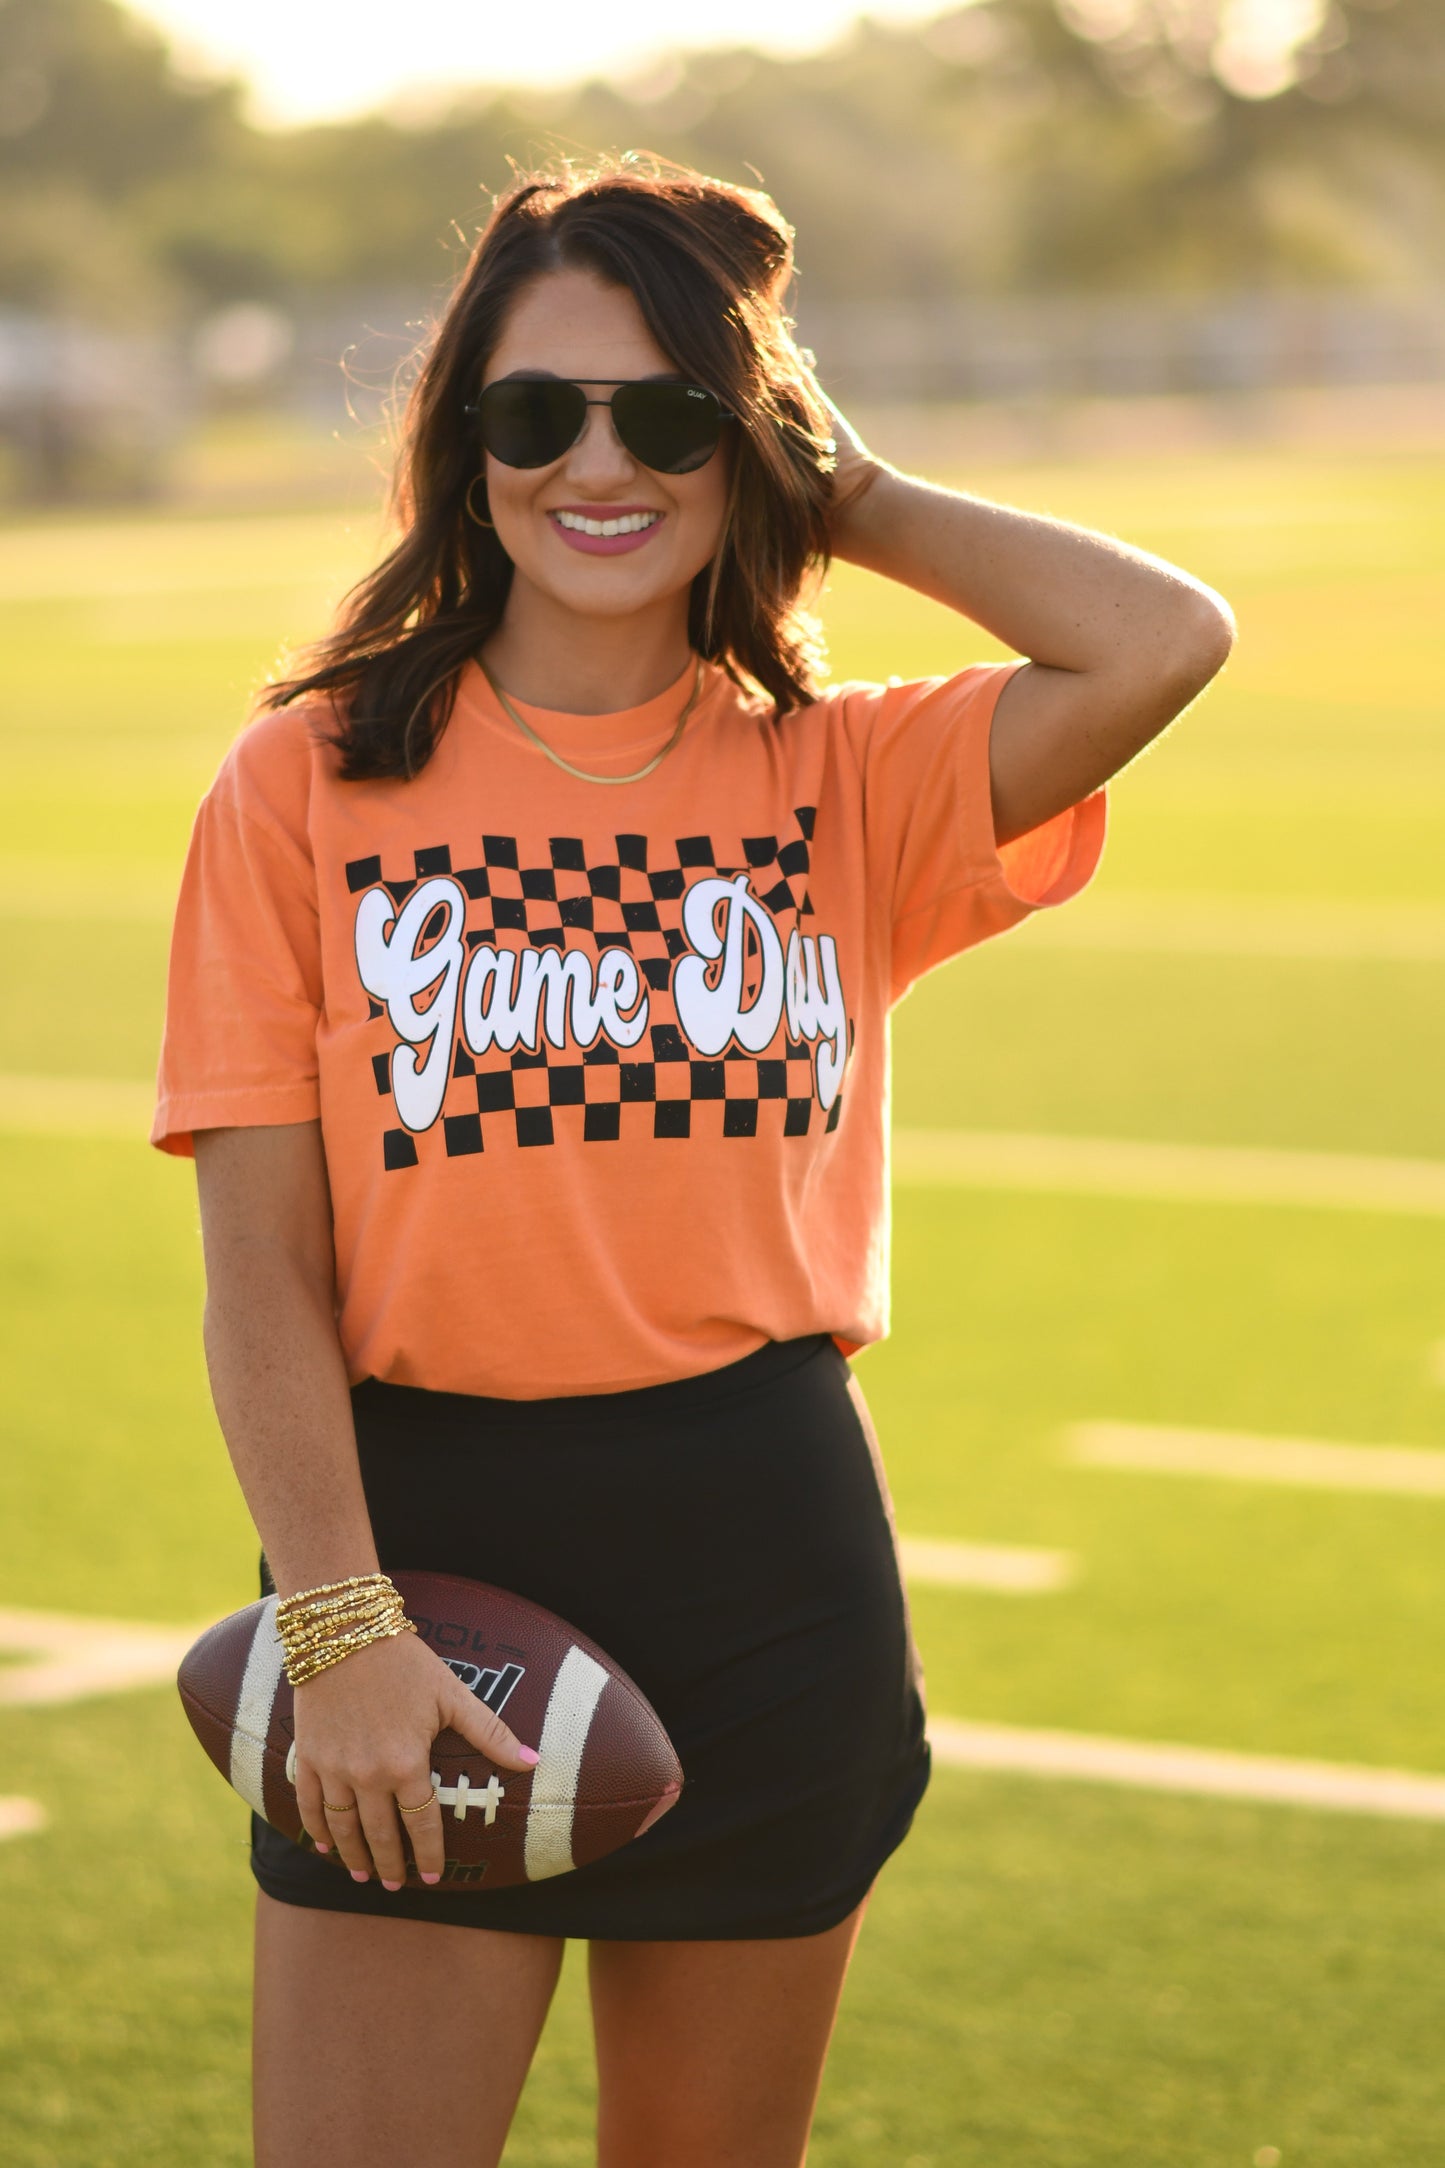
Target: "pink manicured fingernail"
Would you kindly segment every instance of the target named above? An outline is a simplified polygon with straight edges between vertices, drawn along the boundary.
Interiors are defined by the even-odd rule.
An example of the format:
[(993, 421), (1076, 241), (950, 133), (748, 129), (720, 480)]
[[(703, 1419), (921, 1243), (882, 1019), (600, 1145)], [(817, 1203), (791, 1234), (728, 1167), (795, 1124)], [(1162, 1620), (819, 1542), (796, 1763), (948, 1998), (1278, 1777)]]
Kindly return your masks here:
[(370, 1878), (367, 1872), (360, 1870), (351, 1870), (352, 1879), (357, 1882), (367, 1882)]
[(424, 1883), (434, 1884), (440, 1881), (440, 1875), (436, 1872), (429, 1872), (421, 1871), (421, 1878)]
[(331, 1848), (329, 1844), (317, 1842), (316, 1849), (319, 1853), (325, 1854), (329, 1852)]
[(401, 1888), (402, 1884), (396, 1881), (388, 1881), (383, 1879), (382, 1886), (389, 1891), (395, 1891)]
[(540, 1762), (540, 1754), (535, 1750), (526, 1746), (520, 1746), (517, 1750), (519, 1757), (527, 1767), (534, 1767)]

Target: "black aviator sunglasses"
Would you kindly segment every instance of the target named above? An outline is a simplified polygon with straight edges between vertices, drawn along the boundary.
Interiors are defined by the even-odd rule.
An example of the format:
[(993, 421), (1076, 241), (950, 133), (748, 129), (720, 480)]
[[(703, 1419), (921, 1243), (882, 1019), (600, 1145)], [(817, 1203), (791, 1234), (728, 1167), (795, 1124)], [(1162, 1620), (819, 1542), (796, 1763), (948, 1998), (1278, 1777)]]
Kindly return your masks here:
[[(588, 405), (609, 405), (618, 437), (627, 450), (645, 466), (662, 473), (681, 474), (702, 468), (716, 451), (724, 421), (734, 416), (709, 390), (692, 383), (658, 380), (570, 380), (547, 377), (512, 377), (494, 381), (463, 410), (479, 418), (482, 443), (503, 465), (531, 469), (552, 463), (573, 446), (584, 430)], [(589, 400), (584, 386), (611, 383), (617, 386), (608, 399)]]

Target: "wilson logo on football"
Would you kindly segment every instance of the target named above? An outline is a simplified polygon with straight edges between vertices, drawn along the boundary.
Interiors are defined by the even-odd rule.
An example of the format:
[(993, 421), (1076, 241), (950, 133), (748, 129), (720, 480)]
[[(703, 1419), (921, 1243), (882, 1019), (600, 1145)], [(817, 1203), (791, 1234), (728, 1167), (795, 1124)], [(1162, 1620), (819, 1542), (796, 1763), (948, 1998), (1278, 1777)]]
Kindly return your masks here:
[(443, 1659), (462, 1683), (496, 1714), (500, 1714), (513, 1691), (524, 1675), (525, 1666), (513, 1663), (485, 1669), (462, 1659), (448, 1657)]

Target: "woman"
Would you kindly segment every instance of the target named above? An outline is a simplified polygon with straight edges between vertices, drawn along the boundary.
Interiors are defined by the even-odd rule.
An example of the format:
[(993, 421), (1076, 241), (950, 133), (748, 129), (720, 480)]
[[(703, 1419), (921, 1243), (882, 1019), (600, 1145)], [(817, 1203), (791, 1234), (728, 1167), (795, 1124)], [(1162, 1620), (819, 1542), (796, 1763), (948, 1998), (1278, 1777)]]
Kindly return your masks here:
[[(485, 1894), (404, 1886), (406, 1846), (432, 1882), (444, 1859), (428, 1746), (448, 1723), (513, 1771), (536, 1755), (397, 1619), (296, 1685), (296, 1789), (313, 1852), (256, 1820), (256, 2159), (263, 2165), (497, 2161), (570, 1935), (588, 1938), (599, 2075), (599, 2159), (610, 2168), (791, 2168), (802, 2159), (830, 2029), (870, 1884), (905, 1833), (929, 1775), (921, 1696), (883, 1474), (847, 1354), (886, 1329), (886, 1011), (923, 971), (1083, 886), (1103, 842), (1103, 787), (1215, 674), (1233, 637), (1225, 604), (1186, 574), (1098, 535), (930, 485), (874, 458), (821, 392), (782, 315), (793, 235), (767, 196), (634, 156), (516, 185), (497, 203), (412, 389), (395, 496), (401, 536), (302, 675), (271, 686), (200, 810), (178, 909), (155, 1142), (196, 1156), (207, 1272), (206, 1348), (219, 1419), (263, 1544), (261, 1587), (305, 1607), (333, 1582), (426, 1566), (512, 1587), (570, 1618), (632, 1673), (672, 1733), (688, 1780), (673, 1811), (613, 1857), (544, 1883)], [(843, 556), (950, 604), (1030, 659), (942, 678), (822, 688), (815, 627), (797, 603), (804, 574)]]

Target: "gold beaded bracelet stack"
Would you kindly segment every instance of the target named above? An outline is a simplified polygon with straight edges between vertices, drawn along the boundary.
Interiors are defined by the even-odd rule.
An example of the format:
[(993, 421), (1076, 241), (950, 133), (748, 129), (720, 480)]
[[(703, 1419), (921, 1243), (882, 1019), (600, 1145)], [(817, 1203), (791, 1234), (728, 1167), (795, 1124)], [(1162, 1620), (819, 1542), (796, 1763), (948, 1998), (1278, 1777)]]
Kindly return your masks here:
[(401, 1595), (387, 1574), (380, 1572), (319, 1585), (277, 1601), (276, 1626), (283, 1645), (286, 1674), (293, 1688), (367, 1643), (418, 1629), (404, 1613)]

